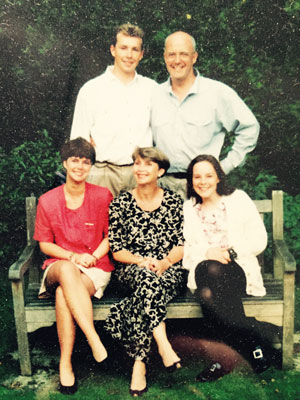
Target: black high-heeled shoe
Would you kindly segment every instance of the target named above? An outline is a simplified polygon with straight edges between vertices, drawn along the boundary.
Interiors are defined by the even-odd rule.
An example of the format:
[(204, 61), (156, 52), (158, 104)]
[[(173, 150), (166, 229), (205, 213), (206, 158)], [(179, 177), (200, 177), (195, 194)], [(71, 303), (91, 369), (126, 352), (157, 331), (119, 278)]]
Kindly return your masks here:
[(148, 390), (148, 389), (147, 385), (144, 389), (140, 390), (131, 389), (130, 387), (129, 391), (130, 395), (134, 397), (139, 397), (143, 395), (144, 392), (145, 394)]
[(174, 362), (171, 366), (165, 367), (165, 368), (168, 373), (172, 373), (182, 368), (181, 360), (180, 360), (176, 362)]
[(67, 395), (72, 395), (76, 393), (78, 389), (77, 380), (75, 376), (75, 381), (73, 385), (71, 386), (65, 386), (60, 383), (59, 389), (60, 393)]

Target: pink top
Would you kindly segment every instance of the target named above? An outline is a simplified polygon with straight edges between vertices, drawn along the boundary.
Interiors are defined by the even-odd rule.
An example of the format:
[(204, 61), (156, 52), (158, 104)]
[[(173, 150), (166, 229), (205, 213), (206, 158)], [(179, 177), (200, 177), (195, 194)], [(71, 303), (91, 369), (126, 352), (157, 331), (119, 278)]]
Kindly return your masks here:
[(216, 247), (227, 248), (228, 246), (227, 218), (225, 205), (222, 201), (218, 207), (213, 210), (204, 210), (199, 202), (195, 207), (203, 225), (203, 231), (207, 239), (208, 243), (210, 247)]
[[(74, 210), (67, 208), (64, 192), (64, 185), (55, 188), (42, 195), (39, 200), (36, 217), (34, 239), (41, 242), (47, 242), (54, 243), (67, 250), (79, 253), (87, 253), (92, 254), (102, 241), (104, 237), (108, 232), (108, 213), (109, 205), (113, 197), (110, 191), (106, 188), (87, 183), (83, 202), (81, 206)], [(96, 267), (108, 272), (114, 269), (113, 265), (108, 255), (106, 255), (97, 261)], [(42, 267), (44, 269), (50, 264), (59, 259), (51, 258), (45, 261)]]

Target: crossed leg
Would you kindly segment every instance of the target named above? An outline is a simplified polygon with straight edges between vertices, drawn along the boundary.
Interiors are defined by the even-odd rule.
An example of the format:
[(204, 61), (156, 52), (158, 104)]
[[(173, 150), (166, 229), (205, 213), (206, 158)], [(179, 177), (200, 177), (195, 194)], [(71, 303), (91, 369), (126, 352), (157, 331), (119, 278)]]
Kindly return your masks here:
[(71, 359), (75, 338), (75, 321), (85, 335), (91, 348), (94, 357), (97, 362), (101, 362), (107, 357), (107, 353), (94, 327), (91, 297), (95, 292), (94, 286), (91, 280), (84, 274), (72, 263), (68, 261), (57, 261), (51, 268), (47, 276), (47, 286), (59, 284), (56, 290), (56, 312), (57, 328), (61, 352), (60, 363), (60, 377), (62, 385), (71, 387), (74, 382), (74, 374), (72, 368)]

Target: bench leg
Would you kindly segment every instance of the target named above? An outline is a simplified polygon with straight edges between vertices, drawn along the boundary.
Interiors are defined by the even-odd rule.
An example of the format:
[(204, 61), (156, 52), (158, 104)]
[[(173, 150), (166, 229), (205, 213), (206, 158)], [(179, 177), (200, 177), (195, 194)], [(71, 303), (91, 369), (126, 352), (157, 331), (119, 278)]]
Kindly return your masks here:
[(19, 358), (21, 373), (23, 375), (31, 375), (32, 373), (30, 357), (30, 352), (25, 314), (24, 299), (23, 283), (20, 281), (12, 281), (12, 289), (14, 309), (15, 321), (17, 338)]
[(289, 369), (293, 367), (293, 364), (294, 326), (295, 296), (295, 273), (285, 273), (284, 280), (284, 304), (283, 327), (283, 331), (282, 364), (283, 369)]

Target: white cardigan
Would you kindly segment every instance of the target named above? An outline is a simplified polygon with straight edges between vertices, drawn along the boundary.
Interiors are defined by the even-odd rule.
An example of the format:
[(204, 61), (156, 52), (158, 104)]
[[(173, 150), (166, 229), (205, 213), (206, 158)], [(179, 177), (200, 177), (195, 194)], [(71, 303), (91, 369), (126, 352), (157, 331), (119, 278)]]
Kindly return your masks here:
[[(228, 240), (229, 246), (233, 248), (238, 255), (236, 261), (243, 269), (245, 273), (247, 283), (246, 290), (247, 294), (255, 296), (262, 296), (266, 294), (261, 273), (261, 269), (258, 262), (257, 257), (266, 247), (267, 243), (267, 234), (262, 220), (254, 203), (246, 193), (240, 190), (235, 190), (231, 195), (225, 196), (221, 196), (226, 208), (228, 228)], [(184, 235), (185, 239), (183, 265), (189, 271), (188, 280), (188, 286), (192, 291), (197, 288), (195, 280), (195, 269), (200, 262), (206, 259), (206, 253), (209, 247), (200, 218), (194, 206), (194, 199), (189, 199), (184, 204)]]

